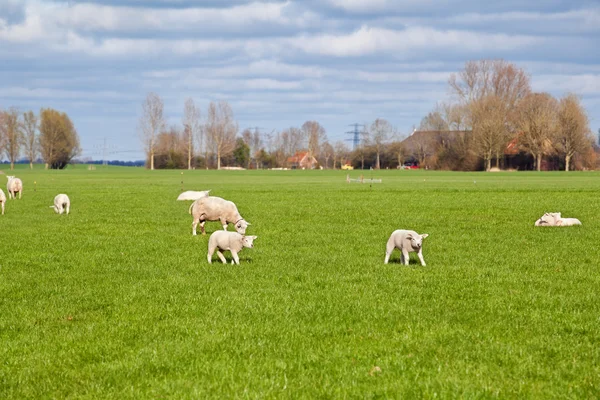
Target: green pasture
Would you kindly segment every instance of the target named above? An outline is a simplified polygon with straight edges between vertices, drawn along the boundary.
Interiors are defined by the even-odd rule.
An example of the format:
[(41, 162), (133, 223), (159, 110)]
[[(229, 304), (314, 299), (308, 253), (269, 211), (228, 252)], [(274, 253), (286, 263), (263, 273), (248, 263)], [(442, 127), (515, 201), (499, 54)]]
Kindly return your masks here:
[[(345, 171), (148, 171), (137, 168), (101, 167), (92, 172), (80, 165), (59, 172), (19, 167), (14, 173), (24, 181), (23, 199), (9, 201), (0, 222), (0, 398), (109, 398), (120, 399), (167, 398), (600, 398), (600, 172), (457, 173), (425, 171), (364, 171), (365, 177), (383, 178), (383, 184), (347, 184)], [(208, 236), (191, 236), (190, 202), (174, 201), (183, 190), (212, 190), (211, 194), (234, 201), (251, 225), (247, 233), (258, 236), (254, 247), (240, 252), (241, 266), (206, 261)], [(397, 251), (388, 265), (383, 264), (385, 244), (392, 230), (403, 228), (429, 234), (423, 252), (427, 267), (421, 267), (412, 252), (410, 266), (400, 265)], [(563, 216), (580, 218), (584, 226), (564, 228), (533, 228), (534, 221), (547, 211), (561, 211)], [(49, 207), (58, 192), (71, 197), (71, 214), (59, 216)], [(208, 235), (221, 227), (218, 222), (206, 224)], [(0, 185), (6, 193), (5, 178), (0, 175)], [(362, 171), (350, 171), (356, 179)]]

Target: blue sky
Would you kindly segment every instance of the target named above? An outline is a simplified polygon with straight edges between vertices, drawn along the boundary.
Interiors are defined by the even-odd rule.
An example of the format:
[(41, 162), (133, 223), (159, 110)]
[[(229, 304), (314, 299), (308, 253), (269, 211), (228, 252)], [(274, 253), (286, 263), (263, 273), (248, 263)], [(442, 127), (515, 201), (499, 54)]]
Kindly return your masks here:
[(389, 120), (399, 131), (407, 134), (436, 103), (447, 99), (449, 74), (459, 71), (466, 61), (483, 58), (503, 58), (522, 67), (531, 75), (533, 89), (561, 96), (570, 91), (581, 96), (595, 134), (600, 126), (600, 1), (545, 0), (486, 2), (467, 0), (307, 0), (303, 1), (119, 0), (90, 1), (0, 0), (0, 107), (38, 110), (49, 106), (69, 113), (79, 133), (84, 155), (100, 159), (104, 137), (111, 150), (110, 159), (133, 160), (143, 158), (137, 127), (143, 99), (150, 90), (163, 96), (169, 124), (180, 124), (186, 97), (192, 97), (205, 115), (209, 101), (225, 100), (230, 103), (241, 128), (258, 126), (269, 132), (303, 124), (307, 120), (318, 120), (325, 128), (330, 142), (348, 138), (349, 123), (368, 123), (379, 117)]

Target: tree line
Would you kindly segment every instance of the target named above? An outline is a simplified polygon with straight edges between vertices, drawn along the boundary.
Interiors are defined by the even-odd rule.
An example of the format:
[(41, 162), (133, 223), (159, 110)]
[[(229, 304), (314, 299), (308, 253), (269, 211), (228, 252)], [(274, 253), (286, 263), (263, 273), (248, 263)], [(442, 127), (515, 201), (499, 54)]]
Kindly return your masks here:
[(544, 159), (557, 158), (567, 172), (571, 167), (573, 158), (577, 156), (592, 167), (595, 162), (594, 141), (587, 116), (579, 98), (575, 94), (569, 93), (558, 99), (547, 93), (534, 92), (531, 87), (529, 74), (515, 64), (502, 60), (479, 60), (467, 62), (461, 71), (451, 75), (448, 82), (451, 99), (436, 105), (434, 109), (422, 119), (419, 130), (440, 132), (447, 131), (469, 131), (470, 135), (457, 135), (443, 144), (435, 141), (418, 140), (416, 147), (423, 146), (424, 159), (431, 156), (433, 163), (444, 164), (444, 157), (451, 156), (446, 164), (460, 167), (462, 161), (470, 158), (473, 162), (482, 161), (484, 169), (490, 170), (494, 161), (497, 167), (501, 167), (508, 147), (512, 146), (513, 152), (528, 155), (533, 158), (535, 170), (540, 170)]
[(80, 152), (79, 136), (71, 120), (66, 113), (49, 108), (42, 108), (37, 116), (33, 111), (21, 112), (16, 107), (12, 107), (7, 110), (0, 110), (0, 148), (10, 163), (10, 168), (14, 170), (14, 165), (22, 155), (29, 160), (30, 168), (33, 168), (34, 161), (41, 157), (47, 168), (64, 169)]

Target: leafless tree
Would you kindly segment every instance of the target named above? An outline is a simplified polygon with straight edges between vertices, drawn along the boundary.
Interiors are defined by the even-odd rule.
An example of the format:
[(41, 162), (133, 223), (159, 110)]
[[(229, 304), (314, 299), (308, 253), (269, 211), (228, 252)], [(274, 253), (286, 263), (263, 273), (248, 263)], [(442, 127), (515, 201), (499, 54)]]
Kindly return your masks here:
[(448, 122), (445, 120), (444, 111), (440, 105), (436, 103), (436, 107), (422, 119), (418, 130), (427, 131), (445, 131), (449, 129)]
[(398, 164), (398, 166), (402, 166), (403, 165), (405, 160), (409, 154), (409, 152), (402, 140), (398, 140), (393, 142), (390, 146), (390, 150), (395, 156), (397, 160)]
[(321, 146), (321, 154), (325, 161), (325, 163), (324, 168), (327, 169), (328, 167), (328, 160), (333, 157), (334, 153), (334, 149), (332, 145), (327, 141), (325, 141)]
[(487, 171), (491, 170), (491, 160), (495, 157), (499, 158), (498, 154), (503, 153), (508, 138), (505, 109), (500, 98), (494, 95), (489, 95), (471, 103), (471, 112), (473, 124), (473, 132), (472, 139), (473, 149), (477, 155), (484, 159), (485, 165)]
[(335, 143), (333, 149), (334, 147), (333, 160), (333, 168), (336, 169), (336, 159), (341, 164), (343, 163), (342, 162), (347, 156), (349, 152), (349, 148), (348, 147), (344, 142), (340, 140)]
[(201, 113), (199, 108), (195, 106), (195, 104), (192, 98), (188, 98), (185, 102), (184, 109), (183, 123), (184, 129), (184, 137), (187, 143), (188, 169), (192, 169), (192, 161), (194, 153), (194, 147), (193, 143), (195, 136), (199, 143), (200, 152), (202, 150), (203, 140), (203, 130), (200, 121)]
[(80, 153), (79, 136), (72, 122), (66, 113), (62, 113), (53, 109), (48, 108), (40, 110), (40, 124), (39, 129), (40, 133), (38, 137), (40, 152), (46, 164), (46, 168), (58, 169), (62, 169), (66, 167), (74, 157)]
[(589, 126), (589, 121), (585, 111), (578, 97), (573, 94), (569, 94), (561, 99), (558, 108), (558, 128), (556, 132), (556, 142), (558, 149), (565, 157), (565, 170), (569, 171), (572, 157), (576, 154), (584, 154), (591, 148), (591, 144), (593, 140)]
[(28, 111), (23, 114), (23, 145), (26, 155), (30, 162), (30, 169), (33, 169), (33, 164), (39, 151), (38, 150), (38, 138), (37, 134), (38, 126), (38, 119), (36, 115), (33, 111)]
[(465, 130), (471, 128), (470, 114), (467, 106), (463, 104), (459, 103), (451, 104), (453, 103), (443, 103), (442, 106), (444, 114), (444, 120), (446, 121), (449, 130)]
[(518, 110), (518, 114), (517, 125), (520, 131), (519, 142), (523, 149), (534, 156), (536, 163), (536, 170), (540, 172), (542, 158), (544, 154), (548, 154), (552, 151), (551, 140), (554, 136), (558, 126), (557, 116), (558, 108), (557, 100), (547, 93), (532, 93), (525, 97), (520, 103)]
[(381, 118), (377, 118), (370, 126), (369, 130), (370, 132), (370, 138), (371, 142), (375, 149), (376, 153), (376, 163), (375, 168), (380, 170), (380, 156), (383, 150), (385, 145), (393, 135), (393, 128), (390, 123), (386, 120)]
[(2, 132), (0, 134), (4, 137), (2, 149), (10, 162), (10, 169), (13, 170), (15, 161), (18, 159), (20, 152), (22, 141), (22, 124), (19, 111), (16, 108), (12, 108), (3, 112), (2, 125), (0, 128)]
[(221, 169), (221, 158), (230, 155), (235, 148), (235, 141), (238, 130), (238, 125), (234, 118), (233, 112), (229, 104), (224, 101), (217, 103), (212, 102), (209, 104), (207, 121), (206, 126), (206, 132), (213, 142), (217, 161), (217, 169)]
[(142, 104), (142, 114), (139, 123), (139, 133), (145, 149), (147, 158), (149, 158), (150, 164), (150, 169), (154, 171), (154, 161), (156, 141), (156, 136), (163, 130), (165, 125), (164, 110), (164, 104), (162, 99), (158, 94), (151, 92), (147, 94), (145, 101)]
[(319, 154), (319, 145), (321, 141), (325, 139), (325, 130), (318, 122), (314, 121), (307, 121), (303, 124), (301, 129), (308, 143), (309, 156), (317, 157)]

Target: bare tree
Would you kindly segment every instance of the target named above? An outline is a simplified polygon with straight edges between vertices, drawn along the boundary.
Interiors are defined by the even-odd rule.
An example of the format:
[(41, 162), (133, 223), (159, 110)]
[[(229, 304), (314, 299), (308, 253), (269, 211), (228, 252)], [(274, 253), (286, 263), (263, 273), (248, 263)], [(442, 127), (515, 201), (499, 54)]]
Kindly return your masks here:
[(38, 118), (33, 111), (29, 111), (23, 114), (23, 144), (26, 155), (30, 162), (30, 169), (33, 169), (33, 164), (39, 151), (38, 148), (38, 139), (37, 135), (38, 125)]
[(321, 146), (321, 153), (323, 157), (325, 160), (325, 166), (324, 166), (327, 170), (328, 166), (328, 160), (333, 157), (334, 153), (334, 149), (332, 145), (327, 141), (325, 141)]
[(375, 149), (376, 153), (376, 163), (375, 168), (380, 170), (380, 155), (383, 150), (385, 145), (392, 136), (393, 134), (393, 128), (390, 123), (386, 120), (381, 118), (377, 118), (371, 125), (369, 129), (370, 133), (370, 138), (371, 142)]
[(463, 130), (471, 128), (470, 114), (467, 105), (459, 103), (454, 104), (448, 103), (442, 104), (444, 115), (444, 120), (446, 121), (449, 130)]
[(210, 102), (208, 110), (208, 114), (206, 126), (206, 132), (213, 142), (217, 160), (217, 169), (221, 169), (221, 158), (230, 155), (235, 148), (236, 141), (235, 141), (238, 130), (238, 125), (234, 118), (233, 112), (230, 106), (227, 102), (223, 101), (218, 103)]
[(519, 140), (520, 145), (535, 158), (537, 171), (541, 171), (541, 163), (543, 155), (551, 153), (551, 138), (554, 137), (557, 127), (557, 117), (558, 105), (556, 100), (549, 93), (532, 93), (525, 97), (520, 103), (518, 110), (518, 116), (517, 125), (520, 131)]
[(66, 113), (62, 113), (50, 108), (40, 110), (40, 124), (39, 129), (40, 133), (38, 139), (41, 154), (46, 164), (46, 168), (58, 169), (62, 169), (66, 167), (76, 155), (80, 154), (79, 136), (72, 122)]
[(309, 156), (317, 157), (319, 154), (319, 145), (321, 141), (325, 138), (325, 130), (318, 122), (314, 121), (307, 121), (303, 124), (301, 129), (308, 143)]
[(390, 150), (396, 157), (398, 164), (399, 168), (403, 165), (405, 160), (409, 154), (409, 152), (404, 143), (400, 140), (393, 142), (390, 146)]
[(156, 142), (156, 136), (163, 130), (165, 125), (164, 112), (164, 104), (162, 99), (158, 94), (151, 92), (147, 94), (145, 101), (142, 104), (142, 113), (139, 124), (139, 130), (140, 136), (145, 148), (147, 158), (149, 158), (150, 164), (150, 169), (154, 171), (154, 161)]
[(422, 119), (418, 130), (429, 131), (445, 131), (449, 129), (448, 123), (445, 119), (443, 107), (436, 103), (436, 107)]
[(12, 108), (9, 110), (3, 112), (2, 125), (0, 128), (2, 131), (1, 135), (4, 137), (2, 150), (4, 151), (10, 163), (10, 169), (13, 170), (15, 161), (18, 159), (20, 152), (22, 141), (22, 123), (20, 120), (20, 113), (16, 108)]
[(495, 155), (499, 159), (498, 154), (503, 153), (507, 139), (507, 130), (505, 109), (500, 98), (494, 95), (489, 95), (471, 103), (471, 112), (473, 124), (473, 149), (475, 153), (484, 159), (485, 165), (487, 171), (491, 170), (491, 161)]
[(585, 111), (578, 97), (573, 94), (569, 94), (561, 99), (558, 108), (558, 128), (556, 132), (556, 141), (558, 149), (561, 153), (565, 155), (565, 170), (569, 172), (570, 166), (570, 161), (575, 154), (584, 154), (591, 148), (591, 144), (593, 140), (589, 126), (589, 121)]
[(344, 142), (340, 140), (335, 143), (333, 149), (334, 147), (333, 160), (333, 168), (336, 169), (336, 161), (337, 159), (341, 165), (342, 161), (343, 160), (347, 157), (347, 156), (349, 152), (349, 148), (348, 147)]
[(201, 151), (203, 143), (203, 129), (201, 129), (200, 117), (201, 115), (200, 109), (196, 107), (192, 98), (188, 98), (185, 102), (184, 109), (183, 123), (184, 127), (184, 137), (187, 143), (188, 169), (192, 169), (192, 162), (194, 151), (194, 147), (193, 143), (194, 137), (197, 137)]

